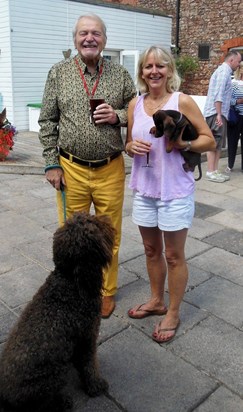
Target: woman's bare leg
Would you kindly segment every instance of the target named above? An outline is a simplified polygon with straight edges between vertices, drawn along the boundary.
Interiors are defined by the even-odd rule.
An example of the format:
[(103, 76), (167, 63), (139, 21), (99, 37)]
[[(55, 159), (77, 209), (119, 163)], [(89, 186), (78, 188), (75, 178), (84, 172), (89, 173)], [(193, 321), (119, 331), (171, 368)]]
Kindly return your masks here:
[(167, 341), (175, 335), (175, 330), (167, 330), (162, 331), (162, 329), (175, 329), (179, 323), (179, 313), (180, 305), (184, 296), (188, 278), (188, 271), (186, 262), (184, 249), (188, 230), (184, 229), (176, 232), (164, 232), (165, 246), (165, 252), (168, 269), (169, 306), (168, 311), (166, 315), (156, 327), (153, 336), (160, 341)]
[(163, 254), (163, 246), (162, 233), (158, 227), (151, 228), (141, 227), (140, 225), (139, 229), (142, 237), (145, 250), (146, 260), (147, 269), (150, 281), (151, 295), (150, 299), (142, 305), (138, 305), (134, 308), (129, 311), (129, 314), (133, 314), (139, 309), (140, 312), (147, 311), (159, 310), (165, 308), (164, 299), (164, 286), (167, 270), (166, 263)]

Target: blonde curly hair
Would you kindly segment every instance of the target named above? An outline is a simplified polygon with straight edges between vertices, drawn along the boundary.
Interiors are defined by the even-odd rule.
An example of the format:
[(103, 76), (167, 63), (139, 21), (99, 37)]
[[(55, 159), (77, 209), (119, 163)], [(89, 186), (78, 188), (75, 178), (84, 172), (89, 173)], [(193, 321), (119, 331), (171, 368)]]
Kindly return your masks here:
[(160, 64), (166, 65), (168, 68), (168, 75), (166, 87), (168, 93), (170, 93), (174, 91), (178, 91), (181, 83), (181, 80), (177, 72), (174, 59), (170, 52), (165, 49), (158, 46), (151, 46), (144, 51), (141, 55), (138, 62), (137, 77), (137, 84), (139, 89), (141, 93), (145, 93), (149, 90), (147, 85), (142, 76), (143, 69), (145, 65), (149, 55), (152, 54), (157, 62)]
[(235, 70), (234, 77), (235, 80), (240, 80), (242, 75), (243, 75), (243, 62), (242, 60), (238, 68)]

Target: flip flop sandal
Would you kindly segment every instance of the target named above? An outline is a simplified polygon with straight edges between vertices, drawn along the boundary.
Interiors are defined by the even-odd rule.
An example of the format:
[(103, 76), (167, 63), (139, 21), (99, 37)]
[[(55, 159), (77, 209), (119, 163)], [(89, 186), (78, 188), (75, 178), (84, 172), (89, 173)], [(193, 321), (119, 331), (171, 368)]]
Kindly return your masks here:
[(167, 308), (165, 305), (163, 309), (149, 310), (142, 309), (144, 303), (134, 309), (130, 309), (128, 312), (128, 316), (131, 318), (138, 319), (142, 319), (151, 316), (156, 316), (154, 315), (160, 316), (165, 315), (167, 312)]
[[(180, 324), (180, 320), (179, 319), (177, 326), (173, 328), (160, 328), (158, 331), (158, 333), (153, 333), (152, 338), (155, 341), (160, 344), (165, 343), (170, 341), (175, 338), (176, 332)], [(159, 339), (160, 332), (166, 332), (168, 331), (173, 331), (174, 333), (174, 334), (166, 339)]]

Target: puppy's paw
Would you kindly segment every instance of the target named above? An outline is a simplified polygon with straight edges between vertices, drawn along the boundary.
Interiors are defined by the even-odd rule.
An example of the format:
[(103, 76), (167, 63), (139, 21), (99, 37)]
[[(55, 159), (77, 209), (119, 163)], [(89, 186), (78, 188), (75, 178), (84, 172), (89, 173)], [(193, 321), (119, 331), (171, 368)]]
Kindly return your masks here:
[(184, 170), (187, 172), (192, 171), (190, 172), (194, 172), (195, 168), (196, 167), (194, 167), (188, 163), (184, 163), (183, 166)]
[(166, 151), (167, 153), (171, 153), (172, 149), (173, 151), (174, 145), (169, 141), (167, 142), (166, 143)]
[(156, 133), (156, 127), (154, 126), (151, 128), (149, 133), (155, 135)]
[(108, 392), (109, 385), (108, 384), (106, 380), (102, 378), (97, 378), (91, 382), (85, 387), (85, 391), (90, 397), (94, 397), (99, 396), (104, 393)]

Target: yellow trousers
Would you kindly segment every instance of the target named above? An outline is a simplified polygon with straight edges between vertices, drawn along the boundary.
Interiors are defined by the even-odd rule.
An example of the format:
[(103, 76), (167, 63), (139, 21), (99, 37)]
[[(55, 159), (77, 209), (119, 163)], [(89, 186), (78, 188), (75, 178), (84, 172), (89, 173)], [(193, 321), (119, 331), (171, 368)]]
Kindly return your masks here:
[[(118, 265), (118, 255), (121, 238), (122, 210), (124, 197), (125, 169), (123, 155), (113, 160), (107, 165), (95, 169), (73, 163), (60, 156), (60, 164), (63, 168), (66, 185), (65, 190), (66, 218), (70, 217), (75, 211), (83, 211), (90, 212), (91, 205), (93, 204), (96, 215), (109, 215), (112, 224), (116, 231), (112, 263), (104, 272), (103, 296), (113, 296), (117, 291)], [(61, 226), (64, 222), (64, 218), (63, 199), (60, 191), (57, 191), (57, 199), (58, 219)]]

